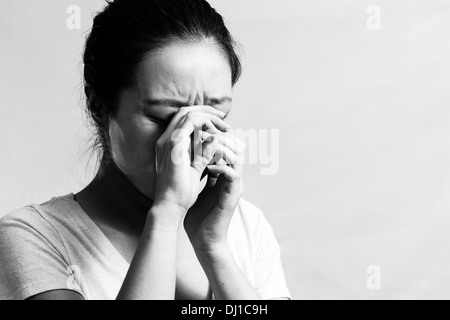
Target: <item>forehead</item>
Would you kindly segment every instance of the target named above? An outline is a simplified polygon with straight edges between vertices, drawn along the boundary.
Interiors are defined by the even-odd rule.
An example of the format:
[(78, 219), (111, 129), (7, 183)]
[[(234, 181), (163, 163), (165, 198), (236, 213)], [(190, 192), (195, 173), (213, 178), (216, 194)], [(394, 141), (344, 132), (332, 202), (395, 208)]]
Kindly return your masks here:
[(209, 98), (219, 96), (231, 96), (232, 86), (231, 70), (228, 62), (224, 54), (218, 46), (213, 43), (205, 42), (203, 43), (175, 43), (164, 47), (148, 54), (143, 60), (139, 66), (137, 73), (137, 86), (141, 94), (146, 97), (155, 98), (176, 98), (185, 100), (193, 103), (199, 99), (203, 100)]

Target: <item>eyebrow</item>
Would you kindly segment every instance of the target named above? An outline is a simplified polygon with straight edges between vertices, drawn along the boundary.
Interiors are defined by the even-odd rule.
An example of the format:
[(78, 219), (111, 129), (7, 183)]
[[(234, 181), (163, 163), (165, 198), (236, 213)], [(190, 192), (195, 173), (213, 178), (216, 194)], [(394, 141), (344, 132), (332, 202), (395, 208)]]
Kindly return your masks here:
[[(148, 99), (146, 100), (146, 104), (151, 105), (163, 105), (167, 106), (180, 107), (186, 106), (189, 104), (185, 101), (184, 101), (173, 99), (166, 99), (162, 98), (164, 99)], [(231, 103), (233, 98), (229, 97), (222, 97), (220, 98), (211, 98), (206, 100), (205, 103), (206, 105), (211, 104), (213, 105), (227, 103)]]
[(223, 97), (221, 98), (213, 98), (207, 99), (208, 104), (217, 104), (230, 103), (232, 102), (232, 98), (230, 97)]

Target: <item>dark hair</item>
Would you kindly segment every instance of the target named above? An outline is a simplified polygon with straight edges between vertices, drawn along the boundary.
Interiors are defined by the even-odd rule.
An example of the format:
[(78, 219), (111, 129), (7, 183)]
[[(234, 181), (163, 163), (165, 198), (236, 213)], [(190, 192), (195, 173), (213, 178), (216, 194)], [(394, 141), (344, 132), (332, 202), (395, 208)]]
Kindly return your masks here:
[(220, 47), (227, 58), (232, 71), (232, 85), (236, 84), (241, 72), (241, 64), (235, 50), (235, 43), (222, 18), (205, 0), (116, 0), (108, 2), (105, 8), (95, 16), (92, 29), (86, 41), (83, 59), (84, 65), (84, 91), (86, 95), (87, 113), (96, 131), (95, 141), (93, 147), (99, 151), (101, 160), (109, 160), (111, 156), (108, 131), (109, 121), (117, 112), (117, 99), (119, 92), (132, 84), (135, 78), (138, 65), (147, 53), (176, 41), (197, 41), (208, 40), (212, 41)]

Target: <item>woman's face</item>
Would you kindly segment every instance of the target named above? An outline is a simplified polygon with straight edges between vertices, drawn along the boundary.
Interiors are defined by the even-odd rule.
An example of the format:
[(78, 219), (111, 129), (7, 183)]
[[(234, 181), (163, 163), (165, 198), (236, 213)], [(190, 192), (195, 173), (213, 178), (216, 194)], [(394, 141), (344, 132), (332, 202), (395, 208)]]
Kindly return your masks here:
[(117, 115), (111, 120), (109, 132), (112, 155), (115, 162), (122, 171), (139, 190), (150, 198), (154, 198), (155, 180), (155, 144), (164, 131), (167, 124), (180, 107), (199, 105), (208, 105), (227, 113), (231, 110), (231, 96), (232, 92), (231, 69), (224, 55), (216, 44), (207, 42), (202, 43), (175, 43), (153, 52), (144, 58), (138, 69), (137, 78), (133, 86), (121, 92), (119, 99), (119, 105)]

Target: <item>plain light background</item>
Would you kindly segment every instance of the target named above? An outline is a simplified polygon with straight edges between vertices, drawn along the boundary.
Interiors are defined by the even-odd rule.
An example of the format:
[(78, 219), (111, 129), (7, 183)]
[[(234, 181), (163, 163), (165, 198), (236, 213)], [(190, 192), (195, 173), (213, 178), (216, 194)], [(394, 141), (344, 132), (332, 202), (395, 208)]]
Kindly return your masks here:
[[(417, 299), (450, 298), (450, 40), (450, 2), (446, 0), (386, 0), (382, 1), (350, 0), (215, 0), (210, 2), (222, 15), (242, 48), (244, 73), (235, 90), (232, 122), (237, 128), (280, 129), (280, 167), (277, 175), (262, 176), (258, 165), (247, 165), (245, 177), (246, 188), (244, 196), (262, 209), (273, 226), (281, 246), (284, 267), (294, 299)], [(24, 1), (2, 0), (0, 10), (0, 215), (31, 203), (41, 203), (52, 197), (78, 191), (88, 183), (94, 172), (87, 153), (89, 134), (84, 117), (81, 83), (82, 76), (81, 53), (85, 37), (92, 24), (92, 17), (105, 3), (99, 0), (68, 0)], [(81, 30), (68, 30), (66, 8), (75, 4), (81, 8)], [(369, 290), (366, 284), (369, 275), (366, 271), (370, 265), (380, 266), (381, 274), (381, 290)], [(366, 11), (370, 5), (380, 6), (381, 30), (368, 30), (366, 23), (370, 15)]]

